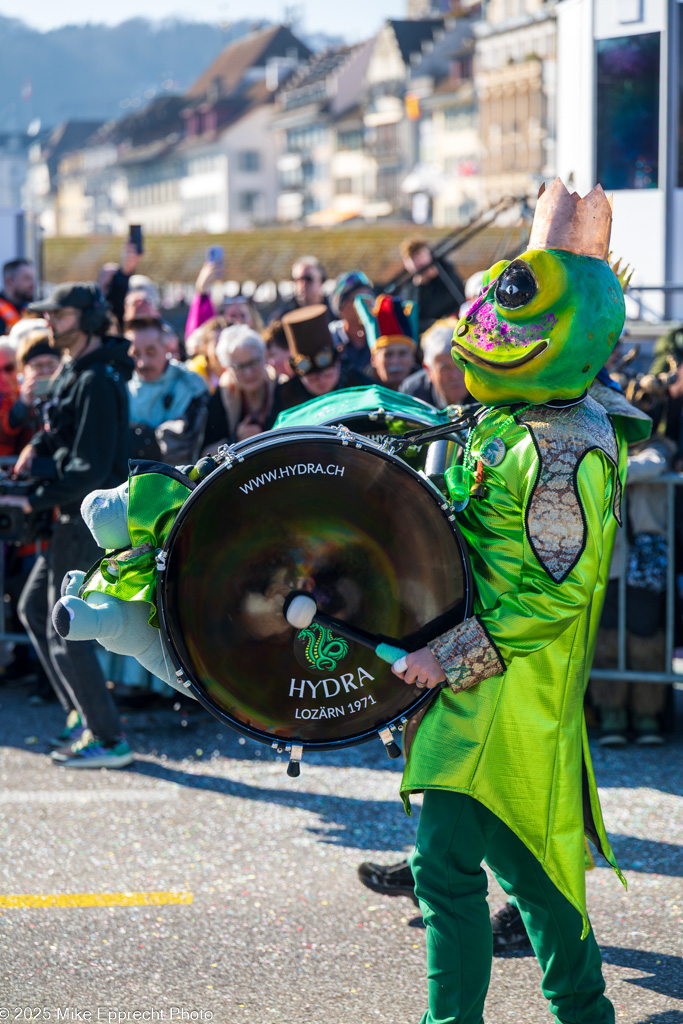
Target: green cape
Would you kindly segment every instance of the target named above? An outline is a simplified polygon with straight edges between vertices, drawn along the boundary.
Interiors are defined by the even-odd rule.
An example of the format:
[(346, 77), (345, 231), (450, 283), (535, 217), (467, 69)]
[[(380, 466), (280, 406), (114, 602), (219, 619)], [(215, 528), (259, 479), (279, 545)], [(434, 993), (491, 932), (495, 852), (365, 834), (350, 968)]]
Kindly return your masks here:
[[(406, 729), (408, 748), (401, 793), (408, 810), (410, 794), (429, 788), (466, 792), (488, 807), (523, 840), (557, 886), (582, 915), (587, 935), (583, 831), (620, 874), (604, 828), (587, 740), (583, 703), (618, 521), (626, 464), (626, 440), (648, 435), (650, 422), (616, 393), (598, 385), (591, 390), (601, 401), (589, 397), (575, 405), (534, 406), (504, 426), (512, 408), (492, 408), (475, 429), (473, 453), (490, 437), (502, 437), (507, 449), (501, 465), (484, 470), (485, 499), (473, 499), (457, 519), (469, 548), (477, 591), (474, 616), (429, 644), (445, 669), (450, 687), (444, 687), (429, 706), (416, 730)], [(611, 421), (602, 401), (611, 407)]]

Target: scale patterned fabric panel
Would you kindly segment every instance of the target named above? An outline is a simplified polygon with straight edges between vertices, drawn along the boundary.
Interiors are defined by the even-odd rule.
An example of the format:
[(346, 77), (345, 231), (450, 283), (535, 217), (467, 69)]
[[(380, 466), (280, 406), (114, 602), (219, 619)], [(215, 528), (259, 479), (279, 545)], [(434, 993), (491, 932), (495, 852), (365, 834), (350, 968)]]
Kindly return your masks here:
[[(586, 527), (576, 483), (576, 472), (582, 459), (590, 450), (599, 449), (618, 467), (618, 448), (614, 428), (605, 410), (590, 396), (581, 403), (568, 407), (534, 407), (521, 415), (519, 421), (526, 424), (533, 436), (539, 455), (539, 471), (526, 512), (527, 535), (538, 560), (550, 577), (559, 583), (566, 579), (578, 560), (584, 548)], [(621, 525), (621, 486), (617, 471), (613, 511), (617, 522)]]
[(443, 668), (451, 688), (455, 693), (473, 686), (490, 677), (504, 672), (506, 667), (496, 647), (478, 618), (474, 615), (460, 623), (428, 644), (430, 649)]

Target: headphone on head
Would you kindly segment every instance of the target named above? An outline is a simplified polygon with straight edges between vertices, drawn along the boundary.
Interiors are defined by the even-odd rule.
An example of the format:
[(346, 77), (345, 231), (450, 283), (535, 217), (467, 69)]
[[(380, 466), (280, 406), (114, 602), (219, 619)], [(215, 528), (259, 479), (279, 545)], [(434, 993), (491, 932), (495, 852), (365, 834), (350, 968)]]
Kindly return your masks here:
[(85, 286), (91, 292), (92, 298), (91, 305), (81, 311), (80, 327), (83, 332), (91, 336), (103, 336), (109, 328), (110, 321), (108, 313), (109, 307), (98, 285), (89, 281)]

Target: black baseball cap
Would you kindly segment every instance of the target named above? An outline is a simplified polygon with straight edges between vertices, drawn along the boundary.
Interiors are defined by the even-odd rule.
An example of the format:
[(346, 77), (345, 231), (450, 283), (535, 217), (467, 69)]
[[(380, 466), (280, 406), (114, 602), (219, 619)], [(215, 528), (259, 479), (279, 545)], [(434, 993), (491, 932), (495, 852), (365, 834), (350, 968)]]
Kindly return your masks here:
[(87, 310), (99, 303), (105, 304), (104, 297), (98, 285), (93, 282), (66, 282), (56, 287), (51, 296), (47, 299), (30, 304), (29, 310), (37, 312), (48, 312), (67, 307), (83, 310)]

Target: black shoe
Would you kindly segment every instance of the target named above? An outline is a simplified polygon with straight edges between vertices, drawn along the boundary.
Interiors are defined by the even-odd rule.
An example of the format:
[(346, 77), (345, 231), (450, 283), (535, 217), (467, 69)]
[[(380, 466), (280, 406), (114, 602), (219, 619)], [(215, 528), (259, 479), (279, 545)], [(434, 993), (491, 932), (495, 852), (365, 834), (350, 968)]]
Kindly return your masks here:
[(528, 946), (530, 942), (524, 923), (517, 907), (510, 903), (507, 903), (491, 917), (491, 922), (493, 934), (493, 954), (506, 952)]
[(414, 880), (408, 864), (405, 860), (397, 864), (384, 866), (368, 862), (361, 863), (358, 868), (358, 877), (363, 885), (375, 892), (391, 896), (404, 896), (412, 899), (415, 905), (419, 906), (414, 890)]

